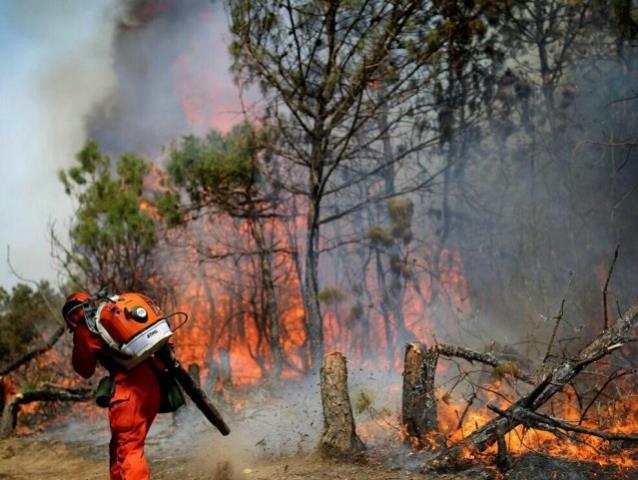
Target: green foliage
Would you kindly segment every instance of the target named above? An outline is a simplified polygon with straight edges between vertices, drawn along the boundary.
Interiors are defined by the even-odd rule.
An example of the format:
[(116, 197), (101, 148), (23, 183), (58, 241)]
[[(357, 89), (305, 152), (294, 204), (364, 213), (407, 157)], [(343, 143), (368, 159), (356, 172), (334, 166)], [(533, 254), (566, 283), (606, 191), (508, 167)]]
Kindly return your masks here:
[(390, 220), (390, 226), (386, 229), (378, 225), (374, 225), (370, 227), (367, 233), (368, 238), (374, 246), (382, 246), (386, 248), (392, 247), (395, 243), (397, 239), (401, 240), (406, 244), (412, 241), (413, 237), (412, 226), (414, 211), (414, 206), (412, 200), (408, 198), (396, 198), (388, 201), (388, 212)]
[(135, 154), (124, 154), (116, 163), (114, 169), (108, 156), (102, 155), (96, 143), (90, 140), (76, 156), (77, 164), (65, 171), (60, 171), (59, 176), (67, 193), (75, 199), (78, 205), (70, 231), (71, 249), (65, 252), (64, 264), (75, 282), (84, 285), (86, 281), (92, 289), (107, 286), (113, 290), (146, 289), (153, 273), (149, 261), (157, 241), (157, 223), (150, 212), (144, 209), (144, 180), (150, 169), (149, 164)]
[(181, 202), (179, 194), (174, 191), (167, 191), (160, 194), (155, 197), (155, 204), (161, 217), (169, 227), (175, 227), (181, 225), (184, 221), (181, 211)]
[[(184, 137), (172, 151), (167, 170), (171, 182), (176, 186), (184, 189), (196, 207), (213, 205), (227, 211), (233, 212), (249, 199), (254, 199), (256, 192), (254, 187), (258, 176), (258, 159), (261, 152), (260, 144), (264, 133), (256, 131), (247, 123), (243, 123), (224, 136), (213, 130), (203, 139), (191, 135)], [(159, 199), (160, 211), (168, 219), (169, 223), (176, 223), (180, 206), (180, 199), (177, 193), (171, 192)]]
[(346, 325), (353, 325), (363, 317), (365, 313), (363, 305), (359, 301), (351, 307), (349, 312), (346, 317)]
[(62, 297), (52, 289), (48, 282), (42, 281), (35, 290), (26, 284), (18, 284), (9, 292), (0, 287), (0, 341), (0, 365), (6, 364), (27, 351), (30, 345), (41, 338), (40, 333), (48, 328), (57, 321), (47, 304), (51, 305), (55, 312), (59, 311), (63, 301)]

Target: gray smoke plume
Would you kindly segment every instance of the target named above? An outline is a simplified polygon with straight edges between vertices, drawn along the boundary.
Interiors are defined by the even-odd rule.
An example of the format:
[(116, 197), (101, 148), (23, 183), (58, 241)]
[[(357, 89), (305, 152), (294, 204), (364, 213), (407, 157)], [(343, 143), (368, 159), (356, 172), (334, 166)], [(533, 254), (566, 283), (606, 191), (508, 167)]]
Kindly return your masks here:
[[(2, 202), (0, 248), (10, 245), (12, 262), (21, 275), (34, 279), (55, 279), (55, 265), (50, 255), (48, 224), (54, 222), (63, 240), (73, 208), (56, 177), (58, 169), (70, 166), (75, 154), (89, 137), (95, 139), (105, 152), (114, 155), (127, 151), (136, 151), (150, 158), (155, 157), (167, 143), (186, 133), (204, 134), (210, 127), (226, 130), (240, 118), (238, 96), (228, 73), (229, 59), (225, 44), (226, 20), (220, 4), (204, 0), (101, 0), (96, 2), (27, 0), (19, 2), (5, 2), (0, 7), (0, 36), (6, 74), (0, 80), (3, 102), (0, 137), (3, 148), (3, 174), (0, 183)], [(8, 288), (17, 282), (6, 265), (0, 269), (0, 285)]]
[(117, 20), (122, 10), (121, 1), (103, 0), (89, 3), (79, 0), (51, 1), (27, 0), (17, 2), (3, 2), (0, 8), (0, 44), (4, 65), (0, 86), (2, 98), (0, 142), (3, 146), (0, 192), (2, 204), (0, 246), (3, 251), (3, 266), (0, 270), (0, 285), (8, 287), (16, 282), (4, 261), (4, 251), (8, 244), (11, 248), (11, 259), (17, 270), (26, 277), (36, 279), (55, 277), (54, 265), (50, 255), (47, 226), (50, 221), (62, 226), (72, 211), (72, 206), (56, 178), (57, 170), (68, 165), (87, 138), (86, 116), (113, 91), (116, 80), (112, 67)]
[(118, 87), (114, 93), (89, 119), (90, 134), (106, 152), (117, 154), (127, 151), (138, 151), (153, 160), (163, 146), (183, 135), (191, 133), (202, 135), (212, 127), (227, 132), (231, 125), (241, 119), (238, 93), (232, 82), (228, 72), (230, 61), (224, 37), (228, 30), (226, 19), (220, 2), (205, 0), (176, 1), (172, 0), (138, 1), (130, 4), (126, 20), (119, 30), (115, 46), (117, 54), (114, 65)]

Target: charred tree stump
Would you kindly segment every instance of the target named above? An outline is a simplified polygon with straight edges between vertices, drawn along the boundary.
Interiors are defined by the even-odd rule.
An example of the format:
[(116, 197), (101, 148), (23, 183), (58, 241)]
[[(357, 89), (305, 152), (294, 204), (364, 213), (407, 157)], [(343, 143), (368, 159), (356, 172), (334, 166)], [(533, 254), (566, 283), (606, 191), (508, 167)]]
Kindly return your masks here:
[(427, 435), (438, 430), (438, 424), (437, 407), (434, 389), (435, 371), (439, 353), (435, 350), (427, 350), (421, 343), (413, 342), (406, 345), (404, 364), (402, 403), (402, 424), (406, 427), (407, 441), (419, 449), (426, 445), (425, 440)]
[(94, 395), (91, 390), (82, 388), (77, 389), (52, 386), (13, 395), (6, 403), (0, 419), (0, 438), (5, 438), (13, 433), (17, 425), (17, 419), (21, 406), (25, 404), (37, 401), (87, 401), (93, 399)]
[(321, 452), (330, 456), (345, 457), (360, 454), (366, 447), (356, 434), (354, 420), (347, 385), (347, 369), (345, 357), (339, 351), (326, 355), (320, 372), (321, 380), (321, 393), (324, 421), (324, 431), (321, 438), (319, 447)]

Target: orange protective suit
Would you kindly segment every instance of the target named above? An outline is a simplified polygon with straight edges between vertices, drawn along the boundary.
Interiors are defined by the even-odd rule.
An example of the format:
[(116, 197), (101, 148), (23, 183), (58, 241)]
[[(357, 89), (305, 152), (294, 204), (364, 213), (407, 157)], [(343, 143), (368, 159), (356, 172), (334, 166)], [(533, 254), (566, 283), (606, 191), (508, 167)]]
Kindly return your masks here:
[(109, 364), (108, 357), (103, 356), (108, 350), (104, 341), (89, 331), (85, 323), (80, 323), (73, 333), (73, 348), (72, 361), (74, 369), (85, 378), (90, 377), (95, 371), (98, 358), (114, 374), (115, 392), (109, 403), (109, 421), (111, 433), (110, 449), (110, 480), (144, 480), (150, 478), (148, 465), (144, 455), (144, 442), (149, 429), (160, 408), (161, 395), (159, 379), (152, 364), (156, 360), (151, 358), (128, 370)]

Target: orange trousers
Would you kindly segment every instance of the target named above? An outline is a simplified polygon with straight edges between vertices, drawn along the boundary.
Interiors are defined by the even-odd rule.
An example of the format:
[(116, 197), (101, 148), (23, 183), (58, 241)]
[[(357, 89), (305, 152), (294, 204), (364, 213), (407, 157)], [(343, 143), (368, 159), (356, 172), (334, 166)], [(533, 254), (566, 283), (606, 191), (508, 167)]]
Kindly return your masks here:
[(159, 410), (161, 398), (159, 381), (149, 362), (145, 361), (129, 371), (119, 372), (115, 375), (115, 391), (109, 405), (109, 421), (111, 433), (111, 439), (109, 448), (110, 458), (110, 480), (146, 480), (150, 478), (150, 473), (144, 453), (144, 445), (146, 437), (151, 425)]

